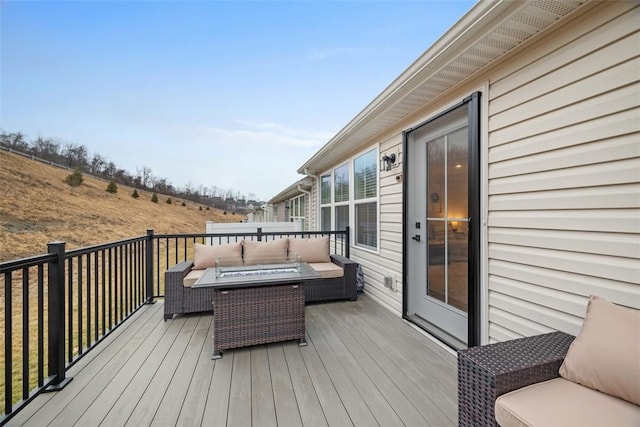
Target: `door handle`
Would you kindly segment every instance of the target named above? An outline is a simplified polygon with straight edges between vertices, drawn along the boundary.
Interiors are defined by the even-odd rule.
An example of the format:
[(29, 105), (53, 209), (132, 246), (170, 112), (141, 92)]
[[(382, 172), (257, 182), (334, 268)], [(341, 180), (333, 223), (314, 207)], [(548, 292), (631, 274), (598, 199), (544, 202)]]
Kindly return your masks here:
[(414, 241), (419, 242), (421, 241), (421, 236), (419, 235), (414, 235), (412, 238)]

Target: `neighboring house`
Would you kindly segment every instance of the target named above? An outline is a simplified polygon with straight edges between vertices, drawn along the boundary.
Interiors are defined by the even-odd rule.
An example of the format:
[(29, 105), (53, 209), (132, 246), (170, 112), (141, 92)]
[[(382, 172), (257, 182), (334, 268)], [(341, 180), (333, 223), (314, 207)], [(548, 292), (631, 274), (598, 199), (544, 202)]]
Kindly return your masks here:
[(260, 204), (258, 205), (250, 205), (248, 209), (246, 222), (256, 223), (257, 222), (266, 222), (273, 221), (272, 217), (273, 217), (272, 211), (269, 205), (265, 204)]
[(297, 171), (313, 179), (306, 205), (309, 229), (339, 229), (351, 225), (351, 257), (363, 266), (367, 295), (456, 348), (557, 330), (578, 334), (590, 293), (630, 307), (640, 308), (640, 9), (637, 1), (598, 2), (565, 0), (489, 1), (478, 3)]
[(305, 217), (309, 217), (307, 202), (313, 182), (312, 178), (306, 177), (294, 183), (268, 201), (274, 216), (273, 221), (282, 222), (302, 222), (302, 230), (307, 230)]

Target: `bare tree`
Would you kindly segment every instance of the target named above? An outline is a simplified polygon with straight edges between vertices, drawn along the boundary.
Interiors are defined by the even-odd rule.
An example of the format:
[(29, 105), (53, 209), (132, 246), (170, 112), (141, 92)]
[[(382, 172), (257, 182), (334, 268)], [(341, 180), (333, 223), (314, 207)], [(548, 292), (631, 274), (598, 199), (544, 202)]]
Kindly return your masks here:
[(23, 134), (19, 132), (15, 133), (5, 133), (3, 130), (0, 134), (0, 144), (12, 149), (23, 152), (29, 152), (29, 144), (25, 139)]
[(92, 159), (91, 161), (90, 170), (92, 174), (97, 175), (102, 174), (107, 164), (107, 160), (99, 154), (95, 154)]
[(52, 161), (57, 161), (58, 159), (60, 147), (52, 138), (46, 138), (38, 137), (33, 143), (33, 149), (36, 155), (44, 159)]
[(137, 176), (139, 184), (143, 186), (145, 188), (151, 188), (152, 182), (153, 181), (152, 172), (150, 168), (146, 166), (144, 166), (140, 169), (136, 167)]
[(104, 174), (109, 177), (114, 178), (116, 174), (117, 168), (114, 162), (110, 161), (105, 165), (104, 170)]
[(85, 169), (88, 163), (87, 157), (88, 153), (86, 146), (71, 143), (65, 145), (63, 155), (66, 160), (68, 167), (79, 169)]

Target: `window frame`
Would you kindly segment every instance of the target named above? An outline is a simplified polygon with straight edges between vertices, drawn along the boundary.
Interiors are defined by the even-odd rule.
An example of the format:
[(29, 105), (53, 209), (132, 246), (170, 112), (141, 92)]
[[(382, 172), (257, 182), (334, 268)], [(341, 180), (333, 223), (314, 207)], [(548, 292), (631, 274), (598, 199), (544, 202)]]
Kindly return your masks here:
[[(379, 248), (380, 221), (379, 204), (380, 175), (378, 165), (379, 147), (375, 147), (364, 151), (353, 157), (352, 162), (354, 166), (353, 168), (353, 189), (354, 193), (353, 202), (353, 227), (354, 237), (353, 241), (355, 246), (377, 252)], [(373, 152), (372, 156), (374, 157), (373, 167), (373, 171), (375, 171), (375, 181), (374, 186), (375, 194), (372, 196), (364, 197), (357, 199), (355, 193), (356, 185), (355, 166), (356, 160), (361, 158)], [(371, 246), (358, 241), (358, 227), (356, 223), (358, 208), (360, 206), (374, 204), (376, 213), (375, 224), (375, 246)]]
[[(339, 163), (322, 173), (318, 177), (318, 206), (319, 228), (323, 231), (323, 216), (326, 212), (331, 216), (329, 221), (332, 230), (336, 230), (336, 208), (343, 206), (347, 206), (348, 212), (348, 223), (350, 228), (351, 246), (370, 252), (379, 253), (380, 249), (380, 175), (378, 168), (378, 159), (380, 151), (379, 143), (368, 147), (353, 155), (345, 162)], [(355, 195), (356, 180), (355, 175), (355, 164), (356, 160), (372, 152), (373, 150), (375, 178), (375, 195), (369, 197), (356, 200)], [(375, 246), (358, 243), (357, 237), (356, 210), (356, 205), (366, 204), (375, 203), (376, 214), (375, 225)], [(348, 167), (348, 200), (337, 202), (335, 200), (336, 171), (344, 167)], [(329, 185), (330, 200), (323, 203), (322, 184), (328, 179)]]
[(288, 221), (290, 222), (301, 221), (303, 226), (303, 231), (305, 227), (305, 222), (306, 201), (305, 196), (306, 195), (302, 194), (291, 198), (288, 200), (289, 212)]

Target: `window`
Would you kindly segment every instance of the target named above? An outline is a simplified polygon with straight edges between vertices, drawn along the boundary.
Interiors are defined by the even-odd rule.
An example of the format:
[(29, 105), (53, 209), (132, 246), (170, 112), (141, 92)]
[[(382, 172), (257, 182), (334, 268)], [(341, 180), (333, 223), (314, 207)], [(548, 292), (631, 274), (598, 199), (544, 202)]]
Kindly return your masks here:
[(305, 215), (305, 195), (301, 195), (296, 197), (289, 200), (289, 221), (292, 222), (298, 221), (302, 222), (302, 229), (305, 230), (305, 221), (304, 223)]
[(378, 222), (377, 217), (377, 150), (374, 149), (354, 159), (354, 182), (355, 226), (355, 239), (357, 244), (373, 248), (377, 248), (377, 226)]
[(323, 175), (321, 178), (321, 204), (324, 204), (331, 203), (331, 176), (332, 175), (328, 174), (327, 175)]
[(373, 248), (377, 248), (377, 206), (375, 202), (368, 203), (364, 203), (356, 204), (356, 243)]
[(321, 213), (320, 211), (321, 216), (320, 221), (321, 231), (331, 231), (332, 227), (331, 210), (331, 204), (332, 200), (331, 196), (332, 192), (331, 189), (332, 185), (331, 174), (328, 174), (321, 176), (320, 193)]
[(321, 210), (321, 231), (331, 231), (331, 207), (322, 207)]
[(375, 197), (377, 194), (377, 163), (376, 159), (377, 155), (377, 150), (371, 150), (354, 160), (354, 173), (355, 195), (355, 200)]
[(350, 165), (346, 164), (334, 170), (334, 202), (338, 203), (340, 202), (344, 202), (349, 200), (349, 166)]
[(349, 224), (349, 205), (343, 205), (341, 206), (335, 206), (335, 229), (340, 231), (345, 229)]
[(320, 177), (320, 226), (322, 231), (333, 230), (343, 230), (350, 224), (355, 233), (355, 244), (361, 246), (372, 249), (377, 249), (378, 233), (378, 195), (377, 191), (378, 181), (378, 150), (375, 148), (334, 169)]

